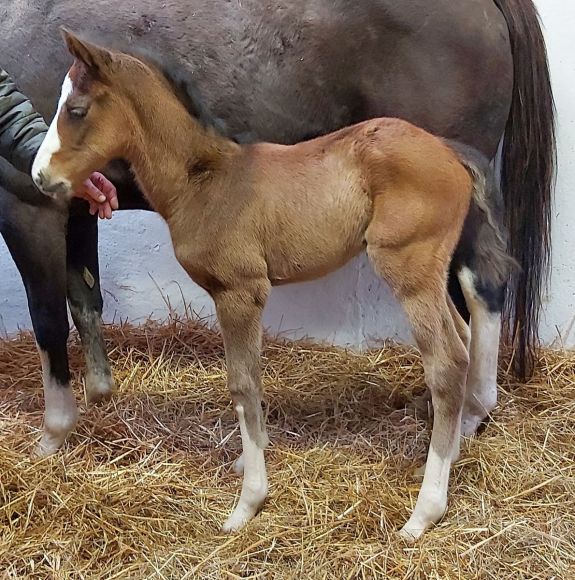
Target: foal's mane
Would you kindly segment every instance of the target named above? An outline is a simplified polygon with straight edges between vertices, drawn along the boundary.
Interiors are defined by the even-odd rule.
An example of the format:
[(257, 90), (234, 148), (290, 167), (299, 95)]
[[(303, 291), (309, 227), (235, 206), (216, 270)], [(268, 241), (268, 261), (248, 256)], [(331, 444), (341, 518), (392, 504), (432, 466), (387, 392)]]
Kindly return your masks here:
[(137, 48), (125, 52), (153, 67), (166, 79), (174, 94), (186, 109), (204, 128), (212, 130), (223, 136), (233, 139), (228, 133), (226, 123), (221, 119), (212, 114), (201, 95), (199, 90), (191, 78), (191, 71), (185, 71), (184, 67), (173, 58), (163, 52), (161, 53), (143, 48)]
[(124, 53), (140, 60), (154, 69), (166, 79), (174, 94), (186, 109), (204, 128), (213, 130), (225, 137), (235, 140), (233, 136), (228, 135), (227, 125), (224, 121), (211, 113), (192, 78), (192, 73), (173, 57), (168, 55), (168, 49), (152, 49), (148, 47), (126, 47), (125, 42), (100, 31), (99, 30), (97, 38), (94, 32), (80, 34), (81, 38), (95, 45), (114, 51)]

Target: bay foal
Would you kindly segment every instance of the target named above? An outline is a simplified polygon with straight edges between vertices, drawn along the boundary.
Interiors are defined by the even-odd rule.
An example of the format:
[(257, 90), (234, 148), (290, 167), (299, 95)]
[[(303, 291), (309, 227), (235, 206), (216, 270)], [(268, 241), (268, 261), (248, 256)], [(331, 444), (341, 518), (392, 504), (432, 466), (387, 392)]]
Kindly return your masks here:
[[(434, 425), (423, 482), (413, 513), (401, 533), (413, 539), (440, 519), (446, 508), (450, 465), (458, 457), (462, 410), (466, 396), (469, 332), (446, 293), (447, 271), (471, 204), (477, 211), (486, 205), (486, 176), (471, 155), (397, 118), (371, 120), (295, 146), (260, 144), (240, 146), (203, 124), (199, 115), (191, 115), (157, 67), (139, 58), (95, 46), (65, 32), (66, 43), (75, 61), (64, 82), (56, 115), (33, 167), (33, 179), (45, 193), (65, 198), (90, 172), (119, 157), (127, 159), (151, 204), (168, 223), (177, 259), (193, 279), (213, 297), (225, 345), (229, 386), (240, 425), (243, 453), (237, 465), (244, 475), (241, 497), (223, 529), (238, 530), (260, 509), (268, 490), (264, 451), (268, 441), (263, 415), (260, 372), (261, 316), (272, 285), (316, 278), (336, 269), (365, 248), (377, 272), (387, 280), (406, 312), (421, 353), (434, 408)], [(472, 269), (462, 267), (468, 279), (469, 300), (480, 303)], [(483, 346), (497, 359), (498, 329)], [(484, 371), (485, 358), (481, 356), (476, 368)], [(480, 392), (473, 394), (473, 404), (480, 400)], [(470, 264), (477, 256), (463, 256)]]

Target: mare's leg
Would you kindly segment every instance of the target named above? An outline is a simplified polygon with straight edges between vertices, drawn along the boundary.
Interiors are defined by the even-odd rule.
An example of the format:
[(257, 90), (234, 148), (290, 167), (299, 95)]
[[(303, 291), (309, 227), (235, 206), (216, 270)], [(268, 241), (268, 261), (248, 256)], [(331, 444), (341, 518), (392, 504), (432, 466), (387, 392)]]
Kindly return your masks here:
[(249, 282), (240, 289), (217, 291), (213, 296), (225, 346), (228, 377), (228, 384), (239, 421), (243, 451), (241, 462), (244, 474), (241, 495), (234, 510), (223, 526), (224, 531), (234, 531), (243, 527), (258, 511), (267, 497), (268, 485), (264, 454), (264, 450), (268, 443), (268, 439), (262, 407), (261, 363), (260, 357), (262, 334), (261, 319), (263, 310), (269, 291), (269, 283), (266, 278)]
[[(448, 301), (446, 282), (451, 247), (455, 245), (456, 234), (444, 224), (445, 230), (435, 226), (434, 215), (429, 217), (429, 223), (420, 224), (421, 234), (414, 233), (408, 224), (404, 235), (400, 231), (398, 212), (387, 211), (383, 200), (379, 208), (376, 200), (374, 216), (366, 234), (369, 255), (377, 272), (387, 280), (405, 309), (423, 360), (426, 382), (431, 393), (434, 413), (432, 436), (422, 485), (413, 513), (401, 531), (402, 536), (412, 539), (417, 538), (430, 526), (438, 521), (446, 510), (449, 475), (452, 462), (459, 456), (460, 424), (468, 362), (468, 353), (456, 326)], [(406, 214), (405, 223), (411, 224), (409, 203), (403, 200), (408, 196), (401, 196)], [(386, 215), (394, 215), (395, 225), (387, 222)]]
[(72, 316), (81, 338), (86, 360), (86, 399), (91, 403), (110, 396), (114, 385), (102, 331), (101, 319), (103, 304), (100, 288), (98, 254), (98, 225), (96, 216), (91, 216), (85, 209), (83, 202), (72, 208), (68, 224), (67, 249), (67, 282), (68, 300)]
[(66, 275), (65, 240), (66, 212), (57, 209), (48, 201), (35, 207), (23, 203), (0, 189), (0, 229), (24, 282), (34, 331), (41, 360), (45, 402), (44, 431), (36, 453), (42, 456), (50, 454), (58, 450), (77, 422), (77, 407), (71, 387), (67, 353), (67, 342), (69, 327), (66, 305)]

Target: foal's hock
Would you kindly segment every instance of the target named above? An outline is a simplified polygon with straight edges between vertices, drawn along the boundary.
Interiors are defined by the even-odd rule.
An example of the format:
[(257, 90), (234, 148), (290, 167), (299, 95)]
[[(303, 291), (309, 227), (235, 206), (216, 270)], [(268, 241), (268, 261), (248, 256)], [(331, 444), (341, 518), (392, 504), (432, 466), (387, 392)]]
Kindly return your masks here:
[[(451, 463), (458, 457), (460, 434), (470, 434), (494, 407), (499, 323), (506, 278), (505, 240), (498, 221), (498, 193), (485, 162), (475, 152), (446, 142), (399, 119), (374, 119), (292, 147), (264, 143), (241, 146), (224, 137), (189, 113), (158, 67), (136, 57), (98, 47), (65, 32), (66, 43), (75, 60), (63, 85), (58, 111), (32, 170), (37, 184), (53, 195), (66, 196), (92, 171), (119, 157), (127, 159), (149, 201), (168, 223), (177, 258), (189, 275), (213, 297), (225, 344), (229, 386), (240, 425), (243, 453), (236, 466), (244, 475), (241, 497), (223, 529), (238, 530), (257, 513), (266, 498), (268, 487), (264, 453), (268, 440), (263, 415), (260, 371), (261, 315), (272, 285), (316, 278), (338, 268), (365, 248), (376, 271), (387, 280), (406, 312), (423, 359), (426, 381), (434, 402), (434, 425), (424, 479), (414, 511), (401, 534), (414, 539), (443, 515), (447, 505), (447, 489)], [(472, 334), (459, 316), (446, 291), (447, 272), (457, 247), (455, 269), (462, 283), (472, 318)], [(70, 406), (70, 401), (46, 392), (46, 416), (71, 415), (70, 409), (48, 408), (51, 400)], [(44, 437), (65, 436), (67, 424), (60, 434), (47, 432)]]

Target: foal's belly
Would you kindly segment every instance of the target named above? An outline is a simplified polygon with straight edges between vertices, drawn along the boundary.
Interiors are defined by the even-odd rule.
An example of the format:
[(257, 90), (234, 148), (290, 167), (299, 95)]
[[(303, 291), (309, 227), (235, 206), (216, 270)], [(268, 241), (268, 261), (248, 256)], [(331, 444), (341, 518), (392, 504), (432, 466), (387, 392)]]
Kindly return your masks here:
[(273, 205), (273, 215), (268, 217), (268, 224), (265, 247), (269, 278), (274, 285), (315, 279), (341, 267), (365, 248), (365, 232), (371, 217), (371, 198), (358, 182), (349, 181), (342, 187), (342, 180), (333, 175), (320, 180), (321, 187), (313, 179), (299, 190), (297, 183), (290, 182), (290, 191), (279, 195), (280, 200)]
[(307, 248), (300, 247), (292, 248), (284, 253), (275, 252), (272, 259), (268, 259), (268, 276), (273, 286), (312, 280), (323, 276), (338, 269), (362, 251), (366, 247), (363, 240), (348, 244), (343, 244), (336, 242), (322, 245), (318, 244)]

